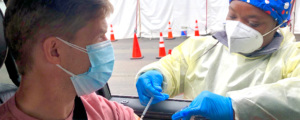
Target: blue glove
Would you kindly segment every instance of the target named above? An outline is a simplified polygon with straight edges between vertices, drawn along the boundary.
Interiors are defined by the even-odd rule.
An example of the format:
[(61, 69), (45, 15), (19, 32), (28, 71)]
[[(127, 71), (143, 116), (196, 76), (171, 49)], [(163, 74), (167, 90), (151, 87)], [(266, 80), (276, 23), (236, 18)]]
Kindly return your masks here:
[(201, 94), (196, 97), (188, 107), (176, 113), (172, 116), (172, 119), (177, 120), (181, 118), (183, 118), (183, 120), (190, 120), (191, 116), (200, 115), (211, 120), (233, 120), (233, 110), (231, 100), (231, 98), (227, 97), (225, 97), (212, 93), (208, 91), (203, 91)]
[(139, 77), (137, 82), (136, 85), (137, 90), (139, 97), (139, 99), (142, 105), (146, 106), (149, 101), (151, 97), (155, 97), (154, 98), (151, 104), (155, 104), (161, 101), (163, 101), (169, 98), (169, 95), (164, 93), (160, 93), (162, 92), (162, 88), (161, 85), (163, 81), (163, 77), (161, 73), (156, 70), (151, 70), (146, 72)]

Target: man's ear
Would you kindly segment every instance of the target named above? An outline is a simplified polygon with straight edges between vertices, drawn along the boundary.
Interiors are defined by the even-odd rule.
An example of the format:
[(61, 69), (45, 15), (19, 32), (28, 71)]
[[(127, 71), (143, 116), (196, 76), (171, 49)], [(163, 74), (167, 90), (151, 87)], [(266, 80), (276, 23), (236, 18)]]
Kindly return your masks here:
[(49, 62), (53, 64), (60, 64), (60, 54), (59, 50), (60, 51), (59, 49), (62, 47), (58, 47), (62, 44), (61, 43), (56, 37), (48, 37), (50, 38), (46, 38), (42, 44), (43, 44), (43, 50), (45, 57), (47, 60)]

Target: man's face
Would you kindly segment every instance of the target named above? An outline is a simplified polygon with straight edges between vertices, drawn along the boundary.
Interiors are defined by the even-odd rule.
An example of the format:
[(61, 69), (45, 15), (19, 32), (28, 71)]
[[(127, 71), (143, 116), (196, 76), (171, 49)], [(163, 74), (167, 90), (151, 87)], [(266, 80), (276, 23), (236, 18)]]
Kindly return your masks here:
[[(229, 7), (229, 11), (226, 20), (234, 20), (239, 21), (244, 24), (256, 30), (262, 34), (262, 35), (272, 30), (272, 29), (276, 27), (276, 23), (272, 17), (260, 9), (256, 7), (245, 2), (234, 0), (236, 1), (232, 1)], [(264, 41), (262, 47), (263, 47), (270, 43), (273, 38), (275, 31), (265, 36), (264, 37)]]
[[(71, 43), (81, 47), (84, 48), (89, 45), (101, 42), (107, 40), (105, 34), (107, 30), (107, 24), (105, 19), (101, 19), (100, 18), (93, 20), (92, 20), (88, 22), (86, 26), (79, 30), (75, 36), (73, 41)], [(63, 58), (61, 65), (71, 72), (76, 75), (81, 74), (87, 72), (89, 68), (91, 65), (89, 59), (88, 54), (85, 53), (73, 48), (68, 46), (69, 45), (65, 45), (65, 50)]]

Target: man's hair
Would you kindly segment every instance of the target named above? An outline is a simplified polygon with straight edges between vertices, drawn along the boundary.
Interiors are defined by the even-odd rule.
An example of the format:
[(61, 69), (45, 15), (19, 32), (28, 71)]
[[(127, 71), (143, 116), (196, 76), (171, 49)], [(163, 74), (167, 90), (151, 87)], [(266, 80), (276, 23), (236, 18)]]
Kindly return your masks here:
[(32, 55), (33, 46), (37, 43), (42, 42), (47, 38), (53, 36), (58, 36), (63, 38), (69, 41), (73, 39), (78, 30), (82, 28), (91, 20), (101, 17), (104, 19), (114, 10), (111, 4), (108, 0), (9, 0), (4, 20), (5, 36), (12, 54), (16, 61), (20, 74), (23, 75), (30, 70), (33, 62)]

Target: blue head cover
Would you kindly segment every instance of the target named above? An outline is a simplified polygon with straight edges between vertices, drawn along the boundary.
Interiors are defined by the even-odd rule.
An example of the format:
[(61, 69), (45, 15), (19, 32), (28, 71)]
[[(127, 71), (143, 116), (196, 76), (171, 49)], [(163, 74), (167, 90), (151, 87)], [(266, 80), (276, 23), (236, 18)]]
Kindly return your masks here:
[[(285, 20), (288, 20), (290, 15), (290, 11), (292, 6), (292, 1), (294, 0), (238, 0), (241, 1), (246, 2), (254, 6), (259, 8), (264, 11), (268, 14), (272, 16), (279, 25), (282, 24), (281, 27), (285, 27), (287, 25), (287, 21), (286, 23)], [(232, 2), (232, 0), (229, 0), (229, 2)], [(285, 22), (284, 24), (281, 23)]]

